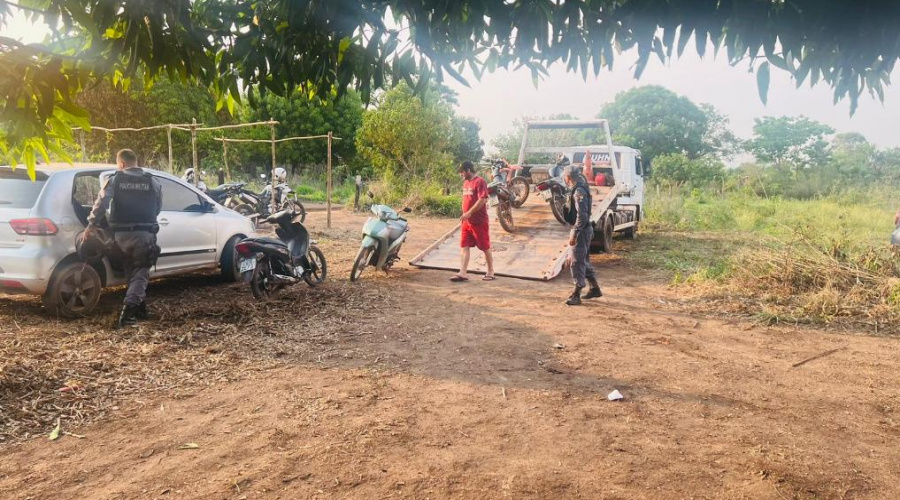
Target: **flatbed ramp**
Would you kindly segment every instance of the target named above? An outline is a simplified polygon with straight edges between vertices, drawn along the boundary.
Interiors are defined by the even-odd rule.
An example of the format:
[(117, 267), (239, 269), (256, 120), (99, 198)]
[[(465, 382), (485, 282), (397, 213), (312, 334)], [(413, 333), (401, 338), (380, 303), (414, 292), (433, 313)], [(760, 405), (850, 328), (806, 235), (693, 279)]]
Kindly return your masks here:
[[(532, 193), (524, 205), (513, 211), (516, 233), (508, 233), (500, 226), (494, 209), (489, 209), (490, 221), (490, 233), (495, 275), (537, 280), (550, 280), (557, 276), (565, 265), (570, 227), (559, 223), (552, 214), (549, 204), (542, 200), (539, 193)], [(410, 261), (411, 265), (427, 269), (458, 270), (460, 263), (460, 226), (447, 233)], [(601, 212), (607, 209), (612, 199), (608, 196), (613, 189), (593, 187), (593, 210)], [(470, 253), (469, 273), (486, 273), (486, 264), (483, 253), (475, 249)]]

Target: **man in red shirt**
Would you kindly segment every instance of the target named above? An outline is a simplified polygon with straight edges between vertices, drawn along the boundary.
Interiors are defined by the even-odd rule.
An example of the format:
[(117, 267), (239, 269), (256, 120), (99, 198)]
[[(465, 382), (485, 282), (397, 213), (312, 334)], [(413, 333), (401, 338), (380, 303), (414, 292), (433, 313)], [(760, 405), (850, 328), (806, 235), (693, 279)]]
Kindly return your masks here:
[(484, 253), (488, 271), (482, 279), (486, 281), (495, 280), (494, 274), (489, 232), (489, 219), (486, 206), (488, 197), (487, 185), (484, 179), (475, 174), (475, 165), (470, 161), (464, 161), (457, 170), (463, 179), (462, 215), (460, 219), (461, 225), (461, 267), (459, 273), (449, 280), (456, 282), (468, 281), (467, 272), (471, 247), (476, 247)]

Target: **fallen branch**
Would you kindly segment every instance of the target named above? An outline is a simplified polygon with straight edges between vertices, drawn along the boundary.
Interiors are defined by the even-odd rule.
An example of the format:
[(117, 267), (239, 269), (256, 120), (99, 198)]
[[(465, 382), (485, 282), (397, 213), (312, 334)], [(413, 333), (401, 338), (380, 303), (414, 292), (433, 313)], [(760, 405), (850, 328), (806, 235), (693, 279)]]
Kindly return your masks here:
[(818, 359), (823, 358), (841, 350), (845, 347), (841, 347), (824, 352), (811, 357), (799, 362), (792, 365), (792, 369), (798, 367), (807, 363)]

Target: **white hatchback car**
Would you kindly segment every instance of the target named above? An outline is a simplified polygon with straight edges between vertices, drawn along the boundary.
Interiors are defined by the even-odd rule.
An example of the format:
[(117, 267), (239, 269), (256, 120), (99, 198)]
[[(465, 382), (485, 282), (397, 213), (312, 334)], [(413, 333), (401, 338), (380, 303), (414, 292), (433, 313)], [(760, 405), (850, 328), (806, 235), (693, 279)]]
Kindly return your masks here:
[[(122, 264), (105, 257), (101, 265), (91, 266), (80, 260), (75, 249), (76, 236), (85, 228), (90, 211), (103, 179), (116, 170), (114, 165), (52, 164), (37, 166), (36, 181), (30, 180), (24, 167), (14, 169), (0, 166), (0, 293), (41, 295), (45, 306), (54, 316), (75, 317), (89, 314), (98, 304), (102, 288), (125, 283)], [(149, 169), (162, 185), (163, 201), (159, 221), (158, 245), (163, 249), (156, 265), (151, 271), (151, 278), (183, 274), (199, 270), (219, 267), (227, 281), (239, 278), (234, 247), (241, 239), (254, 235), (251, 221), (237, 213), (218, 205), (206, 195), (174, 176)]]

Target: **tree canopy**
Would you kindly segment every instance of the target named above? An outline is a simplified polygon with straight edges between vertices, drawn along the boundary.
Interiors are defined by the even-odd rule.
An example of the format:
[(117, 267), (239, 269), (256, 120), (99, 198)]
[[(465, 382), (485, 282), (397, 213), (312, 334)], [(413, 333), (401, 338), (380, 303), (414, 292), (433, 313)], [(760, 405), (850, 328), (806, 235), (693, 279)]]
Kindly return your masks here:
[(747, 142), (746, 149), (754, 154), (758, 161), (771, 163), (780, 168), (797, 169), (811, 164), (820, 165), (828, 161), (829, 145), (825, 137), (834, 133), (833, 128), (805, 117), (765, 117), (755, 119), (755, 124), (753, 128), (754, 135), (752, 139)]
[(72, 101), (86, 86), (102, 78), (116, 83), (138, 75), (147, 83), (164, 74), (212, 88), (220, 106), (229, 106), (242, 95), (239, 86), (258, 86), (285, 96), (297, 88), (311, 96), (322, 96), (356, 86), (366, 102), (371, 90), (402, 79), (420, 86), (448, 74), (461, 81), (463, 69), (469, 68), (476, 77), (500, 67), (528, 67), (537, 81), (551, 63), (564, 63), (568, 70), (586, 75), (612, 67), (618, 53), (636, 47), (639, 56), (634, 75), (639, 78), (651, 56), (665, 61), (681, 55), (690, 42), (704, 56), (709, 41), (734, 64), (744, 62), (756, 69), (761, 97), (765, 102), (771, 65), (792, 74), (798, 84), (824, 81), (834, 89), (835, 100), (848, 98), (854, 111), (860, 95), (867, 91), (883, 100), (883, 91), (900, 53), (896, 28), (900, 15), (900, 3), (881, 0), (791, 0), (604, 0), (530, 1), (462, 0), (454, 3), (425, 0), (167, 0), (140, 2), (121, 0), (19, 0), (19, 5), (0, 0), (0, 25), (9, 22), (14, 12), (24, 12), (58, 29), (45, 44), (24, 44), (0, 35), (0, 152), (11, 162), (22, 160), (32, 168), (35, 154), (64, 153), (58, 143), (71, 139), (71, 124), (88, 125), (84, 112)]
[(660, 154), (673, 153), (683, 153), (690, 157), (696, 157), (705, 152), (704, 140), (709, 129), (709, 118), (703, 110), (689, 99), (660, 86), (645, 86), (618, 93), (613, 101), (603, 106), (597, 117), (608, 119), (616, 142), (640, 149), (644, 158), (649, 161)]

